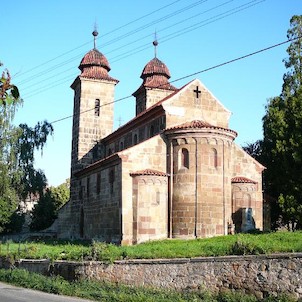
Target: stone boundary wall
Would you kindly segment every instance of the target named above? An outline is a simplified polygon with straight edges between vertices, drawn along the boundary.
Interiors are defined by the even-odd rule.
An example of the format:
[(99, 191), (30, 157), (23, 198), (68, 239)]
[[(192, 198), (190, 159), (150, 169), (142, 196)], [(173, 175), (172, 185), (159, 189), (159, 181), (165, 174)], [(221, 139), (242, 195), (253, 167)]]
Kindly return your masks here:
[[(284, 293), (292, 295), (298, 298), (302, 298), (302, 253), (292, 253), (288, 254), (280, 254), (249, 256), (232, 256), (176, 259), (136, 260), (126, 260), (116, 261), (111, 264), (90, 261), (78, 262), (56, 261), (52, 263), (48, 260), (33, 260), (23, 259), (14, 263), (13, 267), (22, 268), (47, 275), (60, 275), (69, 280), (85, 279), (104, 280), (112, 282), (138, 286), (146, 286), (160, 288), (195, 290), (203, 289), (215, 292), (227, 290), (238, 290), (255, 295), (259, 298)], [(11, 268), (13, 264), (0, 257), (0, 268)]]

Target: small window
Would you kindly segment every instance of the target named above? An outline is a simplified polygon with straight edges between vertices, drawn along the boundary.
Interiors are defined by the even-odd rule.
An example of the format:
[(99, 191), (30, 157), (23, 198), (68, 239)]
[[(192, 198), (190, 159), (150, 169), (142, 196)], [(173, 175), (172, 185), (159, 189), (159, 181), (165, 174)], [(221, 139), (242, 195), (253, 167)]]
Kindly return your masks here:
[(159, 205), (160, 203), (161, 195), (159, 191), (157, 191), (156, 194), (156, 204)]
[(113, 186), (115, 178), (114, 170), (112, 169), (111, 171), (110, 169), (109, 176), (110, 192), (112, 195), (113, 191)]
[(152, 137), (154, 135), (155, 131), (154, 132), (154, 127), (155, 126), (151, 125), (150, 129), (149, 133), (150, 131), (150, 137)]
[(83, 189), (81, 181), (79, 183), (79, 199), (82, 200), (83, 198)]
[(97, 194), (99, 194), (101, 189), (101, 176), (98, 172), (97, 176), (96, 185), (96, 190)]
[(189, 153), (187, 149), (186, 148), (182, 148), (181, 151), (181, 166), (187, 168), (189, 168)]
[(87, 177), (86, 189), (87, 193), (87, 197), (91, 196), (90, 195), (90, 177)]
[(213, 167), (217, 168), (218, 164), (218, 161), (217, 150), (214, 148), (211, 149), (210, 158), (210, 165)]
[(135, 134), (133, 140), (133, 144), (136, 145), (137, 143), (137, 134)]
[(120, 150), (123, 150), (124, 148), (124, 143), (122, 142), (120, 142)]
[(95, 116), (100, 116), (100, 101), (101, 100), (97, 99), (95, 101)]

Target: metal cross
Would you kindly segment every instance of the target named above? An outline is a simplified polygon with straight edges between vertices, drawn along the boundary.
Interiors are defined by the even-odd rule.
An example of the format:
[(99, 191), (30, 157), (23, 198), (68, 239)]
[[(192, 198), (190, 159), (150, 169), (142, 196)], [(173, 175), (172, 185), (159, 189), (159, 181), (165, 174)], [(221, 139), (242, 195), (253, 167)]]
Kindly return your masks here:
[(197, 85), (195, 90), (192, 91), (195, 93), (196, 93), (196, 98), (199, 98), (199, 94), (202, 92), (200, 91), (198, 86)]

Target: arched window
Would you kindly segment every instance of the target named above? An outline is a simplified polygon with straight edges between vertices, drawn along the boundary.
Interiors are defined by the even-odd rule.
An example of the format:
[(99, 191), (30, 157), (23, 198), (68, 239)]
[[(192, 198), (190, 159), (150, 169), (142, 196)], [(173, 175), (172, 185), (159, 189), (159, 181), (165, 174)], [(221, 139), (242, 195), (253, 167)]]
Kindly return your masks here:
[(120, 150), (123, 150), (124, 148), (124, 143), (122, 142), (120, 142)]
[(161, 196), (160, 192), (158, 191), (156, 191), (156, 204), (159, 205), (160, 204)]
[(189, 168), (189, 153), (187, 149), (186, 148), (182, 148), (181, 151), (181, 167)]
[(95, 116), (100, 116), (100, 101), (101, 100), (97, 99), (95, 101)]
[(218, 164), (218, 161), (217, 150), (214, 148), (213, 147), (210, 151), (210, 166), (213, 167), (217, 168)]

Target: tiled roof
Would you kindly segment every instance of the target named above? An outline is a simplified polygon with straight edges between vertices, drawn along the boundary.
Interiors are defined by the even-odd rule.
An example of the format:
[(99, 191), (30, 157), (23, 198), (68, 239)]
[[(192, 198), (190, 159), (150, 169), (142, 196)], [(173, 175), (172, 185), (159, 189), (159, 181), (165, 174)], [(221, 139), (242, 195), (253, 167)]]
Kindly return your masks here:
[(255, 184), (258, 183), (248, 178), (240, 176), (237, 177), (235, 177), (231, 179), (231, 182), (234, 183), (251, 183)]
[(142, 72), (141, 77), (143, 79), (150, 76), (155, 74), (158, 75), (164, 75), (168, 80), (170, 77), (170, 73), (166, 65), (161, 61), (157, 58), (153, 58), (152, 60), (147, 63)]
[(212, 125), (204, 121), (198, 120), (194, 120), (192, 121), (186, 122), (182, 124), (173, 126), (166, 129), (165, 130), (165, 131), (170, 130), (176, 130), (195, 129), (204, 129), (202, 128), (211, 129), (219, 129), (227, 131), (237, 135), (237, 132), (233, 131), (233, 130), (221, 127), (215, 126)]
[(83, 69), (81, 73), (81, 77), (93, 79), (105, 80), (117, 82), (119, 81), (113, 78), (108, 74), (107, 70), (102, 67), (98, 66), (90, 66), (83, 68)]
[(147, 63), (142, 72), (141, 77), (143, 79), (143, 83), (142, 84), (133, 94), (135, 96), (139, 93), (140, 93), (142, 89), (147, 88), (156, 88), (166, 90), (171, 90), (176, 92), (177, 88), (169, 83), (170, 73), (166, 65), (161, 61), (157, 58), (153, 58), (152, 60)]
[(100, 52), (96, 49), (92, 49), (84, 56), (80, 63), (79, 68), (81, 70), (84, 68), (82, 67), (93, 66), (100, 66), (104, 68), (108, 71), (110, 71), (110, 68), (109, 63), (105, 56)]
[(130, 176), (139, 176), (143, 175), (160, 176), (167, 176), (169, 175), (163, 172), (151, 169), (144, 169), (146, 170), (142, 170), (130, 173)]
[(81, 77), (89, 78), (94, 79), (98, 79), (118, 82), (119, 81), (115, 79), (110, 76), (109, 76), (108, 72), (110, 71), (110, 67), (108, 61), (104, 55), (96, 49), (93, 49), (88, 52), (83, 58), (80, 63), (79, 68), (81, 71)]

